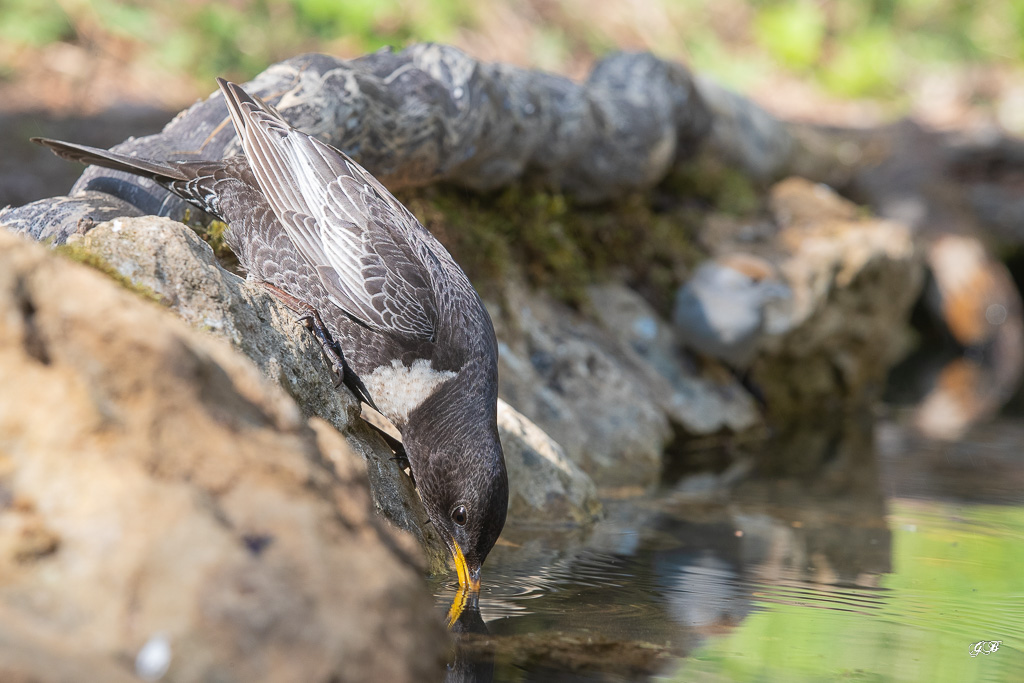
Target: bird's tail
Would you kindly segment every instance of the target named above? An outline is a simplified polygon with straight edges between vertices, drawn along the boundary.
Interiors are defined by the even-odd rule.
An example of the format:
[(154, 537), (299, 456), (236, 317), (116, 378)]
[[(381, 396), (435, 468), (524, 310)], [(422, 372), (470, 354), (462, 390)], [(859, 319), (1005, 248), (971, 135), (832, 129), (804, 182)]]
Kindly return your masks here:
[(61, 158), (89, 165), (95, 165), (114, 170), (122, 171), (148, 178), (162, 184), (177, 181), (183, 181), (188, 179), (187, 175), (177, 166), (134, 157), (103, 149), (45, 138), (31, 138), (32, 142), (48, 147)]

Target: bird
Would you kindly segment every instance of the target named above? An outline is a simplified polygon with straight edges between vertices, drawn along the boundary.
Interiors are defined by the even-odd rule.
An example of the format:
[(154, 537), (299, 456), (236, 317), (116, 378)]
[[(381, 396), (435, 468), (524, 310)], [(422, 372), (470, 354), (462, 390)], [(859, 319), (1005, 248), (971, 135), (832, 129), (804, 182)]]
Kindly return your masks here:
[(497, 344), (492, 322), (477, 292), (450, 254), (384, 186), (345, 153), (290, 126), (274, 109), (233, 83), (217, 79), (243, 153), (221, 160), (151, 160), (88, 146), (42, 138), (32, 138), (66, 159), (132, 173), (152, 180), (227, 224), (226, 240), (250, 278), (265, 284), (309, 324), (344, 382), (361, 399), (393, 423), (401, 435), (406, 458), (428, 517), (452, 555), (461, 590), (480, 591), (481, 567), (505, 525), (508, 501), (508, 478), (497, 427)]

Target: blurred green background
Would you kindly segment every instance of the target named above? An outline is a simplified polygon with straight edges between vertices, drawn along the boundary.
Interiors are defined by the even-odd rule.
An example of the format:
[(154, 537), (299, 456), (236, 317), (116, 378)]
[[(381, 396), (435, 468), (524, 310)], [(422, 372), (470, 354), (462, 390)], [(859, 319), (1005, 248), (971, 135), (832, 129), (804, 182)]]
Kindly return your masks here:
[(1004, 106), (1007, 128), (1024, 127), (1011, 110), (1024, 109), (1020, 83), (1024, 58), (1024, 3), (1020, 0), (739, 0), (602, 0), (225, 0), (217, 3), (198, 0), (0, 0), (0, 88), (13, 92), (0, 106), (68, 106), (59, 96), (31, 95), (31, 86), (55, 77), (72, 82), (81, 71), (103, 88), (78, 87), (100, 106), (112, 99), (158, 99), (167, 107), (210, 93), (214, 75), (247, 80), (274, 62), (305, 51), (321, 51), (350, 58), (387, 45), (401, 46), (414, 41), (440, 41), (460, 46), (478, 58), (543, 68), (582, 78), (594, 60), (612, 49), (645, 49), (678, 60), (756, 97), (759, 91), (797, 115), (829, 117), (829, 102), (865, 98), (880, 104), (871, 113), (888, 117), (914, 111), (916, 101), (939, 98), (948, 107)]

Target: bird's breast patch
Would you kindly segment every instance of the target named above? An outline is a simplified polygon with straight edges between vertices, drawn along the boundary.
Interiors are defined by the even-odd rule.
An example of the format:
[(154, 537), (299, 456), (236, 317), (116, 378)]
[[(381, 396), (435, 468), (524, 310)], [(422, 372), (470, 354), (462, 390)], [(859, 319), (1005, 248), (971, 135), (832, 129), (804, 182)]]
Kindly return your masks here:
[(390, 364), (380, 366), (369, 375), (361, 378), (376, 406), (383, 415), (396, 424), (404, 424), (411, 413), (436, 391), (440, 384), (452, 378), (457, 374), (453, 371), (440, 371), (433, 368), (427, 359), (416, 359), (411, 366), (405, 365), (398, 359), (393, 359)]

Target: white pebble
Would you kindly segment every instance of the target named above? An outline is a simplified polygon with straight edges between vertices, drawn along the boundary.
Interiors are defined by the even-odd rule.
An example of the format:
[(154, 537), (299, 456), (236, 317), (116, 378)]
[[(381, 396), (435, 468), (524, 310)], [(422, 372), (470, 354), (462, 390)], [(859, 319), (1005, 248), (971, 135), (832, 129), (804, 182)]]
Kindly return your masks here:
[(139, 650), (135, 662), (135, 669), (137, 676), (147, 681), (157, 681), (167, 673), (171, 662), (172, 654), (170, 642), (164, 634), (156, 634)]

